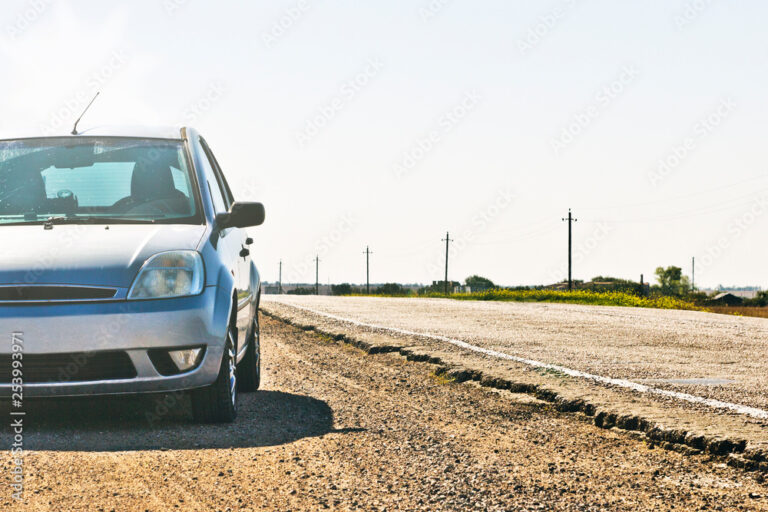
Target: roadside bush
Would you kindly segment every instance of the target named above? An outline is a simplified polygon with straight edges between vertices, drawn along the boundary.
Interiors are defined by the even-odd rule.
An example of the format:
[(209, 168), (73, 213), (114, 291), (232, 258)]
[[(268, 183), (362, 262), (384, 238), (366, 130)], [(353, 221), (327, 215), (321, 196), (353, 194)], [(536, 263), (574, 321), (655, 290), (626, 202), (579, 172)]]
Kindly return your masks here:
[(755, 297), (750, 299), (746, 299), (744, 302), (744, 306), (763, 307), (768, 306), (768, 291), (759, 291)]
[(331, 291), (332, 295), (350, 295), (352, 292), (352, 286), (348, 283), (344, 283), (337, 285), (331, 285)]
[(410, 294), (409, 290), (397, 283), (386, 283), (379, 286), (374, 290), (373, 289), (373, 294), (381, 295), (396, 296), (404, 296)]
[(297, 295), (311, 295), (315, 294), (315, 288), (297, 287), (297, 288), (287, 291), (286, 294)]

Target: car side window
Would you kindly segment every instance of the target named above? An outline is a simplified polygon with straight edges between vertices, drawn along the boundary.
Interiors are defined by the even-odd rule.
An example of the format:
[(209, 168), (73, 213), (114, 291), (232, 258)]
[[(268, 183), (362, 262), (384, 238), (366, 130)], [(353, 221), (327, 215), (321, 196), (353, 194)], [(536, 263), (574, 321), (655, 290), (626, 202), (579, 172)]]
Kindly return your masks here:
[(202, 138), (198, 143), (204, 156), (202, 159), (203, 165), (203, 174), (208, 184), (214, 209), (216, 213), (224, 213), (228, 211), (228, 206), (223, 193), (219, 185), (219, 182), (214, 171), (214, 164), (212, 163), (210, 154), (206, 150), (202, 140)]
[(233, 195), (219, 164), (215, 157), (215, 156), (205, 140), (201, 136), (201, 144), (206, 152), (211, 163), (218, 182), (222, 190), (223, 195), (228, 209), (234, 201)]

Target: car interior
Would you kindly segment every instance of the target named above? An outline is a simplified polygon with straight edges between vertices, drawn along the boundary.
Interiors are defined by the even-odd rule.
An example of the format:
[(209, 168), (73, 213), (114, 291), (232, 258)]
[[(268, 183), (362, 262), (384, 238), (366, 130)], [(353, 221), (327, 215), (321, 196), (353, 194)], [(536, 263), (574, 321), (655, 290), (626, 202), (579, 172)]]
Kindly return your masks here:
[(189, 214), (189, 198), (175, 187), (170, 166), (160, 163), (154, 164), (144, 161), (139, 161), (134, 166), (131, 178), (131, 194), (119, 200), (110, 209), (115, 212), (126, 213), (162, 213)]
[[(165, 149), (156, 150), (148, 157), (145, 150), (141, 154), (133, 148), (123, 149), (95, 155), (91, 146), (86, 146), (85, 155), (72, 153), (70, 148), (52, 148), (7, 160), (0, 165), (0, 215), (24, 215), (25, 219), (47, 214), (66, 215), (81, 215), (96, 214), (121, 216), (180, 217), (194, 215), (194, 200), (177, 188), (174, 182), (172, 167), (181, 175), (178, 152)], [(90, 169), (101, 164), (133, 164), (128, 194), (111, 204), (82, 204), (76, 192), (68, 188), (46, 190), (44, 171), (53, 169), (74, 170)], [(114, 171), (116, 181), (121, 179), (127, 189), (127, 176), (122, 170), (119, 175)]]

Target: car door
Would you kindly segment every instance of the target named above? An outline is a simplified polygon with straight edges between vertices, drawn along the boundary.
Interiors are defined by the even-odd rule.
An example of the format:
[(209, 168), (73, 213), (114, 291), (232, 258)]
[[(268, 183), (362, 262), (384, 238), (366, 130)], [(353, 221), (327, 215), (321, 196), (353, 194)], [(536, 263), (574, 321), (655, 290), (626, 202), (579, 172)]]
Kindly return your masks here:
[[(236, 290), (237, 304), (238, 352), (244, 347), (244, 342), (247, 331), (250, 325), (250, 300), (252, 292), (250, 284), (250, 250), (246, 230), (239, 228), (229, 228), (222, 233), (222, 239), (225, 239), (228, 250), (233, 258), (234, 274)], [(201, 137), (201, 144), (210, 164), (215, 183), (211, 186), (216, 188), (222, 200), (224, 211), (228, 211), (234, 200), (231, 190), (212, 151), (205, 140)], [(238, 359), (242, 354), (238, 354)]]

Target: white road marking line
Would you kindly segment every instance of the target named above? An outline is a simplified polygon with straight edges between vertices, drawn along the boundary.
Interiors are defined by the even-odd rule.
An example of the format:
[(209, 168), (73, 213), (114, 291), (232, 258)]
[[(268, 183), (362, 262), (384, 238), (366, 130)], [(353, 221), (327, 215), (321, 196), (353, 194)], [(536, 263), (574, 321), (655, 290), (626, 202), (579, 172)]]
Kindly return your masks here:
[(704, 405), (717, 409), (723, 409), (760, 419), (768, 419), (768, 411), (761, 409), (713, 399), (701, 397), (695, 395), (656, 388), (627, 380), (605, 377), (584, 372), (557, 365), (545, 363), (508, 354), (490, 349), (479, 347), (463, 341), (435, 334), (423, 333), (397, 328), (370, 324), (278, 300), (273, 300), (275, 302), (320, 316), (365, 328), (388, 331), (410, 336), (416, 336), (446, 342), (462, 348), (492, 357), (509, 360), (535, 367), (554, 370), (574, 377), (586, 379), (608, 385), (612, 385), (633, 390), (642, 393), (654, 394), (692, 403)]

